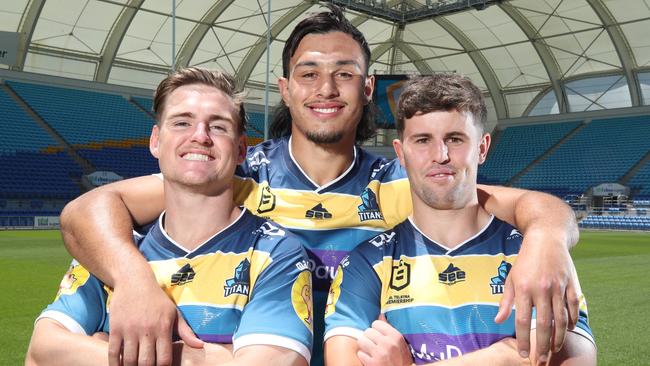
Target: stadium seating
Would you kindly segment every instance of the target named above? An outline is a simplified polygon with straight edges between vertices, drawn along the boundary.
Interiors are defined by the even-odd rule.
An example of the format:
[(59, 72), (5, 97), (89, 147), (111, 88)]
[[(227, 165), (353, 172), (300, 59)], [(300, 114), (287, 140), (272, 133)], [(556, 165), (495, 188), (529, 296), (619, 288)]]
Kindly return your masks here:
[(121, 176), (127, 178), (160, 172), (159, 171), (158, 162), (151, 154), (148, 147), (140, 146), (135, 146), (127, 148), (116, 148), (106, 147), (98, 149), (77, 149), (80, 155), (90, 161), (97, 170), (106, 171), (112, 171)]
[(602, 216), (594, 215), (589, 215), (579, 223), (580, 228), (601, 229), (628, 230), (642, 230), (646, 231), (650, 230), (650, 216), (631, 216), (627, 215), (621, 216), (610, 216), (606, 215)]
[(132, 101), (133, 101), (145, 110), (153, 114), (153, 100), (151, 99), (140, 97), (132, 97)]
[(0, 197), (7, 198), (45, 198), (72, 199), (80, 194), (80, 187), (74, 182), (79, 180), (82, 174), (81, 168), (64, 152), (46, 153), (21, 151), (0, 155), (1, 162), (0, 167)]
[(510, 180), (514, 175), (522, 170), (579, 125), (579, 121), (563, 123), (517, 126), (509, 127), (502, 131), (495, 146), (492, 146), (489, 157), (479, 170), (479, 182), (493, 184), (503, 184)]
[[(579, 194), (600, 183), (615, 182), (619, 179), (650, 150), (650, 116), (642, 116), (627, 118), (617, 118), (594, 120), (578, 133), (566, 141), (548, 157), (541, 161), (515, 182), (513, 186), (546, 191), (561, 196), (569, 194)], [(646, 180), (645, 187), (649, 186)]]
[(628, 185), (633, 191), (637, 190), (635, 197), (640, 200), (645, 200), (650, 202), (650, 162), (648, 162), (633, 176), (628, 183)]
[(0, 154), (11, 154), (17, 151), (38, 151), (47, 147), (56, 145), (55, 140), (44, 130), (33, 121), (28, 114), (9, 97), (4, 90), (0, 90), (0, 106), (2, 106), (2, 113), (0, 113)]
[(108, 141), (113, 141), (148, 138), (153, 122), (152, 118), (119, 95), (35, 84), (31, 84), (10, 81), (6, 83), (19, 94), (26, 102), (36, 112), (70, 144), (77, 145)]

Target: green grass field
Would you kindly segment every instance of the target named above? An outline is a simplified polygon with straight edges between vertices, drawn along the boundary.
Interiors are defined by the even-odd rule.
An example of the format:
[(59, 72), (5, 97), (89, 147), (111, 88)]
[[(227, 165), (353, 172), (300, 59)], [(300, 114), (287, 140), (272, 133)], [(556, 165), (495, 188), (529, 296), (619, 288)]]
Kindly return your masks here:
[[(650, 312), (650, 234), (624, 233), (582, 232), (579, 246), (573, 252), (583, 289), (588, 301), (591, 325), (597, 338), (599, 359), (599, 365), (648, 365), (650, 361), (650, 337), (647, 333), (650, 323), (647, 319)], [(59, 281), (69, 265), (70, 258), (64, 249), (58, 231), (0, 231), (0, 269), (2, 275), (0, 283), (0, 351), (0, 365), (18, 365), (22, 364), (31, 333), (34, 319), (47, 304), (52, 301), (57, 290)]]

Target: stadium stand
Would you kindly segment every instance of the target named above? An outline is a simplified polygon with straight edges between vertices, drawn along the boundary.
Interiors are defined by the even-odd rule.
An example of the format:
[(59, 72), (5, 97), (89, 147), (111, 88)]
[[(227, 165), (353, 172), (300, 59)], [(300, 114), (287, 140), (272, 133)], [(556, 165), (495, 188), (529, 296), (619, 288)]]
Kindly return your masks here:
[(628, 216), (630, 215), (617, 216), (603, 215), (605, 216), (589, 215), (579, 223), (580, 228), (601, 229), (626, 230), (650, 230), (650, 216)]
[(636, 191), (635, 198), (641, 200), (650, 200), (650, 161), (636, 173), (628, 183), (628, 184), (633, 191)]
[(50, 136), (28, 116), (22, 108), (17, 105), (12, 98), (8, 96), (4, 89), (0, 89), (0, 104), (2, 107), (2, 113), (0, 113), (0, 154), (14, 154), (18, 151), (39, 151), (48, 147), (56, 145), (54, 139)]
[(141, 108), (150, 113), (153, 114), (153, 103), (152, 99), (140, 97), (132, 97), (132, 101), (134, 102), (141, 107)]
[[(569, 194), (581, 194), (591, 187), (605, 182), (615, 182), (623, 175), (650, 150), (650, 116), (639, 116), (635, 117), (594, 120), (578, 133), (567, 140), (552, 153), (537, 164), (529, 171), (514, 182), (513, 186), (545, 191), (563, 197)], [(522, 149), (531, 148), (528, 144), (522, 143)]]
[(131, 104), (123, 97), (118, 95), (59, 87), (8, 81), (7, 84), (37, 113), (69, 143), (73, 145), (79, 145), (106, 141), (141, 140), (149, 136), (153, 122), (151, 117)]
[(579, 122), (569, 122), (565, 123), (544, 124), (508, 127), (502, 131), (486, 162), (479, 169), (479, 181), (486, 184), (504, 184), (530, 164), (579, 125)]
[(158, 162), (150, 153), (148, 146), (135, 146), (131, 147), (115, 147), (113, 148), (107, 147), (96, 149), (77, 149), (80, 155), (92, 162), (96, 169), (102, 171), (112, 171), (121, 176), (127, 178), (150, 174), (159, 172)]
[(82, 174), (81, 168), (64, 152), (46, 153), (23, 151), (17, 151), (13, 153), (7, 153), (0, 155), (3, 162), (0, 166), (0, 187), (1, 185), (0, 198), (23, 198), (27, 199), (36, 198), (65, 199), (72, 199), (80, 194), (80, 186), (74, 182), (79, 180)]

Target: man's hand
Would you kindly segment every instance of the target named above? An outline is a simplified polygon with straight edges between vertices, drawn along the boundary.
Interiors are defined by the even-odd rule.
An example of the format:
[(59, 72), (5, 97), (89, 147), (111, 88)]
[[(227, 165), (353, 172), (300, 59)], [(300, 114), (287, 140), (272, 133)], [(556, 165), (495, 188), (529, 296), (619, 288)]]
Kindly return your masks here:
[(556, 352), (562, 348), (567, 329), (573, 329), (578, 319), (579, 304), (577, 278), (574, 266), (565, 243), (544, 232), (528, 230), (517, 259), (507, 278), (498, 314), (494, 320), (498, 323), (504, 322), (510, 315), (514, 303), (517, 315), (515, 320), (517, 347), (521, 356), (525, 358), (529, 357), (532, 308), (536, 309), (536, 359), (544, 363), (548, 358), (549, 351)]
[(413, 365), (413, 360), (405, 340), (401, 334), (387, 322), (382, 314), (379, 319), (373, 322), (371, 327), (364, 332), (362, 337), (358, 339), (358, 344), (359, 350), (357, 354), (358, 358), (364, 366), (394, 366)]
[(156, 284), (149, 284), (153, 281), (142, 281), (139, 288), (128, 283), (124, 288), (118, 285), (113, 292), (110, 305), (109, 365), (122, 365), (126, 366), (141, 365), (172, 365), (172, 335), (175, 330), (186, 345), (195, 348), (203, 348), (203, 342), (194, 335), (191, 329), (179, 313), (175, 305)]

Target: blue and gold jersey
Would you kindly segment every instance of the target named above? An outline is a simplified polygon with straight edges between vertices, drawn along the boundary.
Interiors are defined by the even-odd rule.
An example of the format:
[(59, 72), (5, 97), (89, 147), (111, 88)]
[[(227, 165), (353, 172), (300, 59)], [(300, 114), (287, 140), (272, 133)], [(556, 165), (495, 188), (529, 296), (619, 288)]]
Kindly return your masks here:
[[(487, 347), (503, 338), (515, 336), (514, 312), (506, 322), (497, 325), (494, 321), (508, 273), (518, 254), (523, 237), (514, 227), (493, 217), (483, 230), (454, 249), (449, 249), (429, 239), (409, 220), (360, 244), (351, 254), (342, 261), (329, 294), (325, 320), (326, 326), (325, 339), (341, 334), (357, 338), (383, 313), (388, 322), (404, 335), (416, 363), (421, 364), (446, 359)], [(580, 318), (575, 331), (593, 341), (593, 337), (588, 323), (586, 302), (581, 294)]]
[[(203, 341), (217, 343), (232, 343), (235, 350), (248, 345), (274, 345), (294, 350), (310, 361), (312, 342), (312, 322), (311, 276), (303, 247), (297, 238), (277, 225), (244, 211), (236, 221), (193, 250), (187, 251), (168, 236), (162, 227), (163, 215), (144, 237), (139, 240), (139, 249), (149, 262), (160, 285), (175, 303), (195, 334)], [(56, 299), (39, 317), (53, 318), (74, 332), (90, 335), (99, 331), (109, 332), (108, 312), (112, 291), (74, 261), (62, 282)]]
[(405, 172), (396, 160), (390, 161), (356, 147), (353, 163), (339, 178), (325, 186), (319, 186), (309, 179), (292, 157), (290, 150), (290, 141), (287, 137), (264, 142), (248, 150), (246, 162), (237, 169), (235, 182), (236, 202), (244, 205), (255, 214), (273, 220), (299, 236), (306, 247), (314, 284), (315, 331), (315, 357), (320, 357), (325, 303), (330, 284), (340, 260), (360, 242), (396, 225), (407, 217), (412, 209), (410, 192)]

